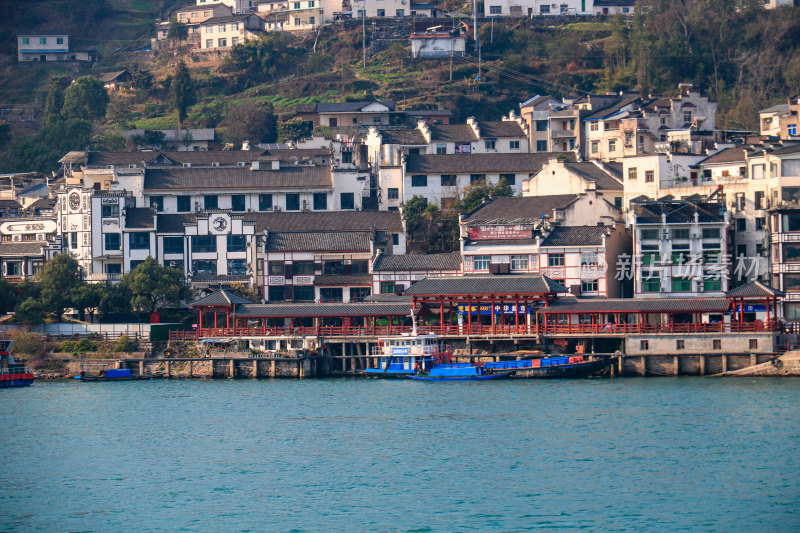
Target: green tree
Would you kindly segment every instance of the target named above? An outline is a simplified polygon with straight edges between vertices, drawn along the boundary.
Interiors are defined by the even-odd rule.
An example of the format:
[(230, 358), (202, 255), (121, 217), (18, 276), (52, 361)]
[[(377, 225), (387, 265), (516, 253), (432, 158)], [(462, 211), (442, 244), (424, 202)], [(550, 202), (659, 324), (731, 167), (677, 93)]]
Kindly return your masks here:
[(27, 298), (18, 305), (15, 311), (15, 321), (28, 327), (43, 323), (44, 319), (43, 305), (39, 301), (32, 298)]
[(239, 144), (246, 140), (256, 143), (262, 142), (273, 143), (277, 140), (277, 121), (273, 111), (272, 103), (259, 101), (252, 99), (248, 99), (235, 106), (231, 107), (220, 125), (224, 129), (224, 138), (228, 143)]
[(131, 68), (131, 87), (140, 92), (144, 92), (145, 93), (151, 90), (153, 85), (153, 76), (151, 72), (145, 69), (142, 69), (135, 65)]
[(177, 21), (172, 21), (169, 26), (167, 34), (167, 38), (171, 40), (178, 41), (182, 41), (188, 39), (188, 29), (186, 25)]
[(93, 76), (84, 76), (79, 78), (66, 89), (64, 96), (64, 102), (62, 110), (62, 116), (66, 119), (71, 119), (92, 120), (105, 117), (106, 109), (109, 102), (109, 96), (101, 81)]
[(62, 110), (64, 103), (64, 93), (66, 89), (72, 82), (71, 77), (64, 75), (55, 76), (51, 81), (50, 88), (46, 99), (44, 115), (44, 126), (51, 126), (62, 119)]
[(501, 180), (497, 185), (492, 185), (480, 179), (465, 189), (459, 197), (458, 206), (458, 210), (463, 213), (471, 211), (476, 208), (484, 201), (494, 197), (507, 197), (513, 195), (513, 191), (510, 186), (505, 180)]
[(152, 313), (165, 304), (176, 304), (191, 297), (192, 291), (181, 270), (160, 265), (154, 258), (149, 257), (131, 271), (123, 275), (119, 284), (131, 294), (130, 306)]
[(62, 253), (57, 255), (51, 260), (47, 262), (41, 276), (41, 302), (43, 310), (54, 314), (60, 320), (66, 309), (73, 306), (73, 292), (84, 283), (77, 260), (68, 253)]
[(180, 61), (173, 78), (170, 87), (169, 95), (171, 108), (178, 111), (178, 129), (182, 129), (187, 115), (188, 108), (195, 104), (197, 100), (197, 95), (195, 85), (184, 62)]
[(133, 141), (139, 146), (146, 148), (163, 150), (166, 146), (165, 137), (165, 133), (159, 130), (146, 130), (140, 135), (133, 136)]
[(283, 122), (278, 125), (277, 132), (278, 142), (285, 142), (291, 140), (297, 140), (308, 137), (310, 136), (313, 129), (313, 122), (303, 120), (298, 118)]
[(34, 170), (45, 173), (58, 169), (58, 161), (66, 152), (76, 150), (85, 150), (91, 142), (92, 124), (84, 120), (67, 120), (58, 122), (50, 126), (45, 126), (36, 134), (16, 140), (12, 143), (7, 152), (7, 157), (0, 159), (0, 168), (6, 172), (28, 172)]
[(70, 296), (73, 307), (78, 310), (80, 320), (85, 320), (87, 312), (92, 318), (99, 309), (100, 303), (102, 300), (106, 285), (82, 283), (73, 289)]
[(104, 284), (98, 307), (99, 311), (102, 315), (126, 315), (132, 312), (130, 303), (131, 301), (131, 292), (120, 284), (113, 284), (107, 283)]
[(4, 278), (0, 276), (0, 314), (4, 315), (10, 311), (12, 311), (16, 303), (17, 299), (14, 287)]

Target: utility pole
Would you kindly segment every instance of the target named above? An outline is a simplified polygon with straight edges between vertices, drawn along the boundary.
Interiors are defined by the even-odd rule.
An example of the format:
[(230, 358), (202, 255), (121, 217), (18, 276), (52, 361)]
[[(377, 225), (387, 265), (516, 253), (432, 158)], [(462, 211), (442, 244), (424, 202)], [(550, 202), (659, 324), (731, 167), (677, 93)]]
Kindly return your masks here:
[(451, 39), (450, 50), (450, 56), (449, 71), (450, 77), (449, 75), (449, 79), (452, 83), (452, 77), (453, 69), (452, 71), (453, 65), (453, 51), (454, 41), (455, 40)]
[(366, 52), (365, 43), (366, 39), (365, 20), (365, 12), (366, 11), (362, 12), (362, 41), (363, 63), (363, 67), (366, 68)]
[(473, 0), (473, 29), (475, 41), (475, 52), (477, 53), (479, 49), (478, 40), (477, 14), (477, 0)]

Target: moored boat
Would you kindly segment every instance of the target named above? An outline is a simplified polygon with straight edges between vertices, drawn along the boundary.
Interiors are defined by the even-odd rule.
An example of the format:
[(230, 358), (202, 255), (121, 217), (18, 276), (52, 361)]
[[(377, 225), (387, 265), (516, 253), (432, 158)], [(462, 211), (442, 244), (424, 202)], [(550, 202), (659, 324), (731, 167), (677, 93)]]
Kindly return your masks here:
[(485, 364), (486, 368), (495, 371), (514, 371), (514, 378), (579, 378), (590, 377), (601, 373), (610, 365), (610, 359), (602, 358), (588, 360), (582, 355), (576, 356), (555, 356), (536, 359), (528, 359), (512, 361), (490, 362)]
[(415, 380), (438, 381), (456, 381), (501, 379), (510, 377), (513, 371), (496, 371), (480, 366), (476, 366), (466, 363), (458, 363), (456, 364), (443, 364), (434, 366), (430, 371), (426, 373), (420, 372), (413, 375), (408, 375), (407, 377)]
[(450, 363), (451, 355), (449, 347), (441, 345), (436, 334), (410, 334), (379, 339), (378, 346), (374, 347), (372, 355), (378, 357), (378, 367), (365, 369), (366, 375), (372, 377), (403, 377), (420, 372), (428, 372), (437, 365)]
[[(129, 369), (103, 369), (96, 375), (89, 374), (87, 370), (82, 370), (80, 374), (74, 377), (77, 381), (88, 382), (128, 381), (151, 380), (156, 379), (160, 379), (164, 376), (162, 374), (150, 375), (133, 375)], [(81, 367), (102, 366), (108, 366), (103, 364), (82, 364)]]
[(35, 377), (31, 369), (15, 362), (10, 352), (11, 347), (14, 343), (14, 340), (0, 339), (0, 388), (21, 387), (26, 387), (31, 385), (35, 379)]

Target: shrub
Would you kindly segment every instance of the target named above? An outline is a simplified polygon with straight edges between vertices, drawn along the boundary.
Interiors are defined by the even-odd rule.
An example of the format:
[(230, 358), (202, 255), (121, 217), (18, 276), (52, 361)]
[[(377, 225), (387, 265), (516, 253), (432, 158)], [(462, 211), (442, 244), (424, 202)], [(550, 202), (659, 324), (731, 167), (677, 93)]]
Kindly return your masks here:
[(135, 351), (138, 346), (138, 344), (136, 340), (125, 335), (122, 335), (118, 340), (114, 346), (114, 351), (118, 352), (122, 352), (129, 353)]
[(81, 353), (97, 351), (98, 347), (97, 342), (89, 339), (82, 339), (78, 341), (64, 341), (59, 344), (59, 352), (69, 353), (76, 355)]
[(20, 332), (14, 337), (15, 343), (12, 347), (12, 352), (16, 355), (40, 356), (44, 355), (45, 349), (45, 341), (43, 336), (35, 333), (27, 332)]

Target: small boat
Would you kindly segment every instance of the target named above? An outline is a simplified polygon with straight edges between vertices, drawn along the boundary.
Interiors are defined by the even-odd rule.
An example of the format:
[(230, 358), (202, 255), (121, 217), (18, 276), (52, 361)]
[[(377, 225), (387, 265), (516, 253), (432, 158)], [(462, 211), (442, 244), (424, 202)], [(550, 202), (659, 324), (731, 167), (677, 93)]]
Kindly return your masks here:
[(399, 336), (379, 339), (378, 345), (372, 349), (372, 356), (379, 356), (378, 368), (365, 368), (366, 376), (379, 378), (392, 377), (405, 377), (420, 372), (428, 372), (437, 365), (449, 363), (451, 356), (449, 347), (440, 344), (437, 334), (427, 334), (419, 335), (411, 333)]
[[(85, 382), (129, 381), (162, 379), (163, 374), (147, 375), (133, 375), (129, 369), (103, 369), (96, 375), (91, 375), (86, 370), (82, 370), (78, 376), (74, 376), (74, 379)], [(82, 364), (81, 367), (103, 366), (107, 367), (107, 364)]]
[(535, 359), (528, 359), (512, 361), (490, 362), (483, 366), (494, 371), (514, 371), (514, 378), (581, 378), (593, 376), (601, 373), (610, 365), (610, 359), (602, 358), (587, 361), (581, 354), (577, 356), (554, 356)]
[(480, 380), (501, 379), (510, 377), (513, 371), (504, 371), (498, 372), (491, 369), (487, 369), (482, 366), (476, 366), (466, 363), (460, 363), (456, 364), (449, 364), (435, 365), (427, 374), (422, 372), (407, 376), (409, 379), (433, 381), (455, 381)]
[(11, 347), (15, 341), (6, 339), (0, 339), (0, 388), (21, 387), (26, 387), (31, 385), (35, 379), (35, 377), (31, 369), (15, 362), (10, 352)]

